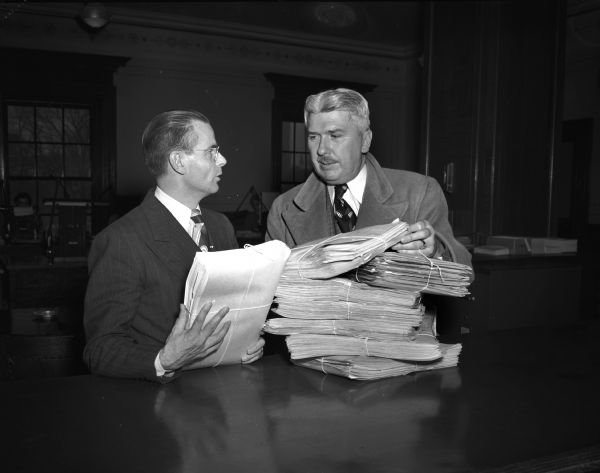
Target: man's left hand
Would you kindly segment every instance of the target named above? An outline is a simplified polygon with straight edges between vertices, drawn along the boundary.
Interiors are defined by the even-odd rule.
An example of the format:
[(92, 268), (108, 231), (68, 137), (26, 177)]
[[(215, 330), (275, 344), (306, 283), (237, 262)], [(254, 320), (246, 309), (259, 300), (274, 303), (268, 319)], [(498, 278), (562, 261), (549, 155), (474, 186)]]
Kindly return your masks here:
[(248, 364), (258, 360), (262, 357), (263, 353), (263, 348), (265, 344), (265, 340), (261, 337), (255, 344), (248, 348), (247, 352), (243, 355), (241, 360), (243, 364)]
[(423, 220), (410, 225), (409, 225), (407, 234), (402, 237), (399, 243), (391, 247), (391, 249), (400, 253), (415, 254), (422, 254), (428, 257), (432, 257), (436, 251), (435, 231), (427, 220)]

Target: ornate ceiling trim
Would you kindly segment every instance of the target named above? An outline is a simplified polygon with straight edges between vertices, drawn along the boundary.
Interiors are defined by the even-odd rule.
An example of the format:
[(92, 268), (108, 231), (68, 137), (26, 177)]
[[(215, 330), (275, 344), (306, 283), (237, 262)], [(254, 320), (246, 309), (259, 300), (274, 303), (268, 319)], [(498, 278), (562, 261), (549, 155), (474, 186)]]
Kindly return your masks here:
[(300, 66), (304, 75), (317, 74), (332, 77), (346, 75), (350, 78), (371, 78), (377, 73), (378, 81), (396, 81), (416, 59), (412, 60), (375, 56), (355, 51), (349, 52), (324, 49), (245, 38), (199, 32), (151, 27), (113, 21), (98, 33), (89, 33), (83, 30), (70, 15), (52, 15), (51, 19), (41, 13), (24, 15), (20, 13), (13, 16), (0, 27), (0, 33), (6, 46), (43, 49), (56, 48), (67, 51), (101, 54), (109, 54), (117, 52), (122, 56), (137, 58), (163, 57), (202, 65), (219, 64), (226, 68), (236, 68), (240, 63), (251, 69), (289, 71)]
[[(110, 24), (116, 24), (136, 26), (181, 32), (186, 32), (237, 39), (251, 40), (276, 44), (282, 46), (296, 46), (331, 52), (338, 52), (364, 55), (377, 58), (383, 58), (400, 60), (414, 58), (420, 53), (415, 46), (399, 47), (392, 47), (387, 45), (357, 41), (351, 39), (287, 31), (242, 24), (203, 19), (161, 14), (154, 12), (135, 11), (121, 8), (115, 3), (110, 3)], [(79, 15), (81, 7), (79, 3), (75, 4), (63, 3), (53, 5), (40, 3), (39, 4), (23, 3), (12, 16), (35, 15), (75, 19)], [(7, 12), (15, 10), (14, 3), (12, 7), (7, 4), (0, 6), (0, 11)]]

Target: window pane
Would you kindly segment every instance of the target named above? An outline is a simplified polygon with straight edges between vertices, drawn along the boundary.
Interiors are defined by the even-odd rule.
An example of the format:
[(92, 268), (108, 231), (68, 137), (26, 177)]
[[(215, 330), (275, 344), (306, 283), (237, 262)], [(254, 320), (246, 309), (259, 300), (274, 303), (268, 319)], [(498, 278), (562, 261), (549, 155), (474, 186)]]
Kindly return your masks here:
[(90, 150), (89, 146), (81, 145), (65, 145), (64, 152), (65, 150), (65, 176), (74, 177), (91, 177)]
[(32, 144), (9, 144), (8, 149), (8, 170), (11, 176), (35, 176), (35, 146)]
[(312, 162), (312, 161), (309, 154), (306, 154), (306, 163), (305, 176), (305, 180), (310, 175), (313, 169)]
[(17, 106), (8, 105), (7, 110), (7, 116), (8, 138), (9, 141), (34, 141), (34, 118), (33, 107)]
[(36, 122), (37, 126), (37, 141), (44, 142), (62, 142), (62, 108), (42, 107), (37, 107), (37, 118)]
[(282, 124), (282, 151), (292, 151), (294, 128), (294, 123), (290, 122), (285, 122), (285, 120)]
[(39, 145), (38, 152), (38, 176), (43, 176), (58, 177), (63, 175), (62, 160), (62, 145)]
[(91, 197), (91, 181), (67, 181), (65, 185), (70, 199), (83, 200), (88, 201)]
[[(54, 198), (55, 192), (56, 192), (57, 199), (64, 199), (65, 197), (63, 188), (61, 182), (58, 180), (38, 180), (38, 186), (40, 206), (39, 208), (41, 212), (50, 213), (52, 209), (51, 203)], [(46, 200), (49, 205), (43, 205)]]
[(89, 110), (81, 109), (70, 109), (68, 108), (64, 110), (65, 143), (89, 143), (90, 137), (90, 125)]
[(294, 168), (294, 182), (300, 183), (304, 180), (306, 167), (305, 164), (305, 153), (295, 153), (294, 156), (295, 165)]
[(302, 152), (306, 151), (306, 143), (305, 130), (304, 123), (300, 122), (295, 124), (295, 145), (294, 150)]
[(293, 153), (286, 153), (282, 153), (281, 170), (281, 180), (285, 182), (293, 182)]

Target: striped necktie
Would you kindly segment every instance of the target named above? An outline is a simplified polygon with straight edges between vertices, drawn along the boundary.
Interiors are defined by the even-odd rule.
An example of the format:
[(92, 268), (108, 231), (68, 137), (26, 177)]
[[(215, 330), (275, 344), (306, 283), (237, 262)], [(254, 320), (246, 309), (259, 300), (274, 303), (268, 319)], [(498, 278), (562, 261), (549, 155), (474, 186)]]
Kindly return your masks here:
[(343, 196), (348, 188), (346, 184), (335, 186), (334, 209), (334, 214), (337, 222), (342, 232), (348, 232), (354, 230), (357, 218), (353, 210), (343, 198)]
[(192, 237), (195, 243), (197, 244), (201, 251), (208, 251), (208, 241), (206, 228), (199, 209), (193, 209), (190, 218), (194, 224), (192, 232)]

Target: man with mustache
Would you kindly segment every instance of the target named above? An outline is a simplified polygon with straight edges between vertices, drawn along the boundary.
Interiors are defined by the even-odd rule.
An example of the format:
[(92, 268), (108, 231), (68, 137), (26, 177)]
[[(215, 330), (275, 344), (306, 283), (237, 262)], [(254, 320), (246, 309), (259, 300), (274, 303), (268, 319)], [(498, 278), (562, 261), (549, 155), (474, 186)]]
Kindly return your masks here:
[(413, 172), (382, 168), (369, 152), (372, 136), (370, 125), (368, 104), (362, 95), (353, 90), (340, 88), (309, 96), (305, 102), (304, 116), (313, 171), (306, 181), (281, 195), (275, 200), (268, 215), (266, 240), (279, 239), (291, 247), (339, 233), (374, 225), (390, 223), (396, 218), (409, 223), (409, 231), (393, 249), (400, 252), (423, 255), (429, 258), (441, 258), (471, 265), (471, 255), (454, 237), (448, 218), (447, 204), (441, 188), (435, 179)]
[[(226, 216), (199, 206), (201, 199), (218, 191), (222, 169), (227, 161), (220, 152), (209, 120), (197, 111), (176, 110), (158, 114), (147, 125), (141, 139), (146, 166), (156, 179), (156, 188), (148, 193), (140, 205), (105, 229), (94, 239), (89, 256), (89, 280), (85, 300), (84, 321), (87, 343), (84, 352), (84, 359), (92, 373), (109, 376), (146, 379), (159, 382), (170, 381), (180, 369), (215, 352), (219, 347), (229, 329), (229, 323), (220, 324), (229, 308), (223, 306), (208, 322), (204, 323), (211, 308), (210, 301), (204, 304), (190, 327), (187, 322), (190, 315), (182, 303), (187, 275), (197, 251), (217, 251), (238, 248), (232, 225)], [(249, 363), (262, 357), (264, 339), (260, 340), (249, 349), (240, 362)]]

